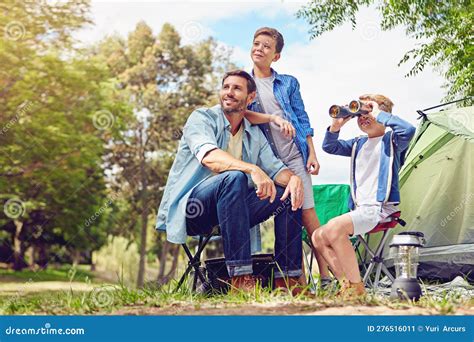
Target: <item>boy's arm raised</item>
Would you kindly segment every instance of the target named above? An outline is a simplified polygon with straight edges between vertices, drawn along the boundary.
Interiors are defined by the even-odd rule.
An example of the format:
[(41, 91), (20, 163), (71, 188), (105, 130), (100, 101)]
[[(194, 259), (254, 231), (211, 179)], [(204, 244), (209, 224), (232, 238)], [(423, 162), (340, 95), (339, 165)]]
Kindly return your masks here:
[(355, 139), (346, 140), (342, 140), (338, 139), (340, 130), (344, 124), (353, 117), (348, 117), (343, 119), (333, 119), (331, 126), (327, 130), (323, 143), (322, 148), (326, 153), (344, 156), (351, 156), (352, 151), (352, 147), (354, 143)]
[(416, 129), (415, 127), (406, 121), (395, 115), (382, 111), (378, 108), (378, 104), (374, 102), (370, 102), (373, 108), (372, 113), (373, 116), (376, 117), (377, 122), (391, 128), (394, 133), (393, 138), (394, 144), (402, 151), (408, 148), (409, 144), (415, 133)]

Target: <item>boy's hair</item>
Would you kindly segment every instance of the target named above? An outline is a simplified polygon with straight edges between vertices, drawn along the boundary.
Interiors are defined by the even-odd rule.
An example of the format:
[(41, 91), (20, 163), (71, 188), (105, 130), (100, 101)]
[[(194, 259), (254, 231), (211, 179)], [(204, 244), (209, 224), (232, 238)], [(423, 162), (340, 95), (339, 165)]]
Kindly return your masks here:
[(361, 100), (367, 100), (376, 102), (379, 106), (380, 109), (388, 113), (391, 113), (394, 105), (392, 101), (387, 97), (383, 95), (377, 94), (364, 94), (366, 95), (362, 95), (358, 98)]
[(238, 70), (233, 70), (225, 73), (222, 80), (222, 85), (227, 78), (231, 76), (238, 76), (246, 79), (247, 83), (247, 88), (248, 94), (249, 94), (256, 91), (256, 84), (254, 80), (250, 74), (243, 70), (237, 69)]
[(277, 30), (273, 28), (267, 27), (262, 27), (257, 30), (254, 35), (254, 41), (257, 36), (258, 36), (263, 34), (271, 37), (275, 39), (276, 43), (276, 53), (280, 53), (282, 50), (284, 46), (284, 39), (281, 33)]

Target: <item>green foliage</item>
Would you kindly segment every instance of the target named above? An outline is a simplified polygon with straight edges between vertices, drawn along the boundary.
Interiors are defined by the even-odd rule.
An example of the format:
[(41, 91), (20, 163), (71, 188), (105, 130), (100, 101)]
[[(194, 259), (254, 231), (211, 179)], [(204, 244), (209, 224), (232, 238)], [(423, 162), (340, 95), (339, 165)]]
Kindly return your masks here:
[[(420, 72), (429, 64), (440, 70), (446, 80), (447, 93), (446, 100), (474, 95), (474, 29), (474, 6), (472, 1), (466, 0), (443, 1), (433, 0), (387, 1), (362, 0), (354, 1), (338, 1), (312, 0), (298, 12), (297, 16), (306, 19), (311, 26), (310, 35), (314, 38), (343, 24), (347, 21), (351, 22), (353, 29), (356, 25), (356, 15), (360, 7), (374, 4), (382, 16), (381, 28), (386, 31), (398, 26), (404, 26), (407, 36), (414, 38), (420, 42), (415, 48), (407, 52), (402, 58), (399, 64), (411, 61), (413, 65), (407, 76), (413, 76)], [(472, 103), (472, 98), (468, 102)]]
[[(215, 93), (221, 73), (230, 65), (228, 58), (230, 51), (216, 48), (217, 44), (211, 38), (193, 45), (182, 45), (178, 32), (167, 23), (156, 36), (146, 23), (142, 22), (126, 37), (113, 36), (106, 38), (95, 46), (81, 50), (75, 46), (73, 36), (75, 31), (91, 23), (89, 1), (82, 0), (70, 2), (22, 1), (8, 0), (0, 4), (0, 66), (0, 146), (0, 206), (12, 202), (11, 212), (0, 211), (2, 262), (19, 261), (17, 268), (27, 267), (25, 254), (28, 249), (33, 249), (33, 261), (45, 268), (49, 262), (77, 261), (78, 257), (89, 258), (92, 251), (100, 249), (109, 234), (123, 236), (133, 242), (140, 241), (141, 261), (147, 254), (146, 231), (151, 228), (158, 206), (184, 123), (194, 108), (215, 103)], [(158, 252), (163, 240), (161, 236), (155, 239)], [(5, 248), (12, 250), (11, 257), (5, 257)], [(144, 264), (140, 263), (140, 273)]]
[(0, 80), (0, 120), (2, 124), (0, 135), (2, 150), (0, 157), (0, 193), (2, 208), (5, 201), (14, 198), (23, 206), (22, 215), (13, 218), (2, 211), (0, 218), (0, 226), (9, 226), (14, 219), (21, 246), (19, 252), (23, 253), (29, 246), (35, 246), (43, 251), (56, 244), (61, 244), (71, 251), (95, 249), (105, 242), (106, 232), (88, 226), (85, 222), (101, 208), (106, 197), (105, 179), (101, 161), (104, 150), (104, 136), (94, 123), (94, 117), (97, 111), (122, 111), (122, 104), (114, 100), (107, 82), (107, 69), (98, 59), (85, 57), (72, 47), (72, 32), (91, 22), (87, 17), (89, 6), (88, 1), (62, 2), (52, 5), (45, 2), (30, 2), (10, 1), (1, 5), (0, 22), (3, 33), (0, 37), (0, 62), (2, 69)]

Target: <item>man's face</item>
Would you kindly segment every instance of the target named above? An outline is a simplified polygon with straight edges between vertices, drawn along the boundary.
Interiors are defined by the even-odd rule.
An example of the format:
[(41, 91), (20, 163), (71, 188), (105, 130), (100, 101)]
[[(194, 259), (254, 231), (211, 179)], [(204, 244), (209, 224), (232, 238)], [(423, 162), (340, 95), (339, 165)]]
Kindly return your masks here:
[(252, 100), (255, 93), (248, 94), (247, 87), (247, 81), (245, 78), (238, 76), (228, 76), (224, 81), (221, 88), (220, 93), (220, 100), (221, 106), (225, 114), (237, 114), (243, 112), (247, 107), (247, 106)]
[(269, 67), (272, 62), (276, 62), (280, 57), (280, 53), (276, 53), (276, 39), (268, 35), (264, 34), (261, 34), (254, 38), (253, 44), (251, 50), (251, 57), (254, 64), (261, 66)]

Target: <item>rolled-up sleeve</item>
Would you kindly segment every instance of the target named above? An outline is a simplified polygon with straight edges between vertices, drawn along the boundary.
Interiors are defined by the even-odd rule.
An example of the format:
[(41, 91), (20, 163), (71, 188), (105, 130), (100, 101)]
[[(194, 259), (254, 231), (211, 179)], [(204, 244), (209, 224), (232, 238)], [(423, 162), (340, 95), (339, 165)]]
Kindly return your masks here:
[(183, 136), (191, 152), (198, 160), (202, 165), (202, 160), (207, 153), (218, 148), (216, 136), (216, 127), (215, 120), (206, 109), (197, 109), (189, 117), (183, 130)]
[(267, 140), (261, 131), (258, 131), (259, 137), (259, 152), (257, 164), (269, 177), (273, 179), (280, 171), (287, 168), (280, 159), (277, 158), (273, 152)]

